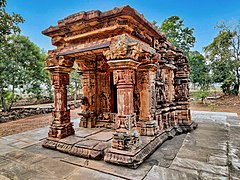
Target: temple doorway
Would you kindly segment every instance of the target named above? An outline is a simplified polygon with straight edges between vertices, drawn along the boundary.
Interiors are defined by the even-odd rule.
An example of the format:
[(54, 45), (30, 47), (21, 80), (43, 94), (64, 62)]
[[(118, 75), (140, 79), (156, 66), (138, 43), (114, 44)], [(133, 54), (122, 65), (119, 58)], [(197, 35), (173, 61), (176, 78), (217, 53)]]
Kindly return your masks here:
[(111, 94), (111, 113), (118, 113), (117, 107), (118, 109), (117, 96), (117, 88), (115, 84), (114, 86), (113, 79), (113, 72), (110, 73), (110, 78)]

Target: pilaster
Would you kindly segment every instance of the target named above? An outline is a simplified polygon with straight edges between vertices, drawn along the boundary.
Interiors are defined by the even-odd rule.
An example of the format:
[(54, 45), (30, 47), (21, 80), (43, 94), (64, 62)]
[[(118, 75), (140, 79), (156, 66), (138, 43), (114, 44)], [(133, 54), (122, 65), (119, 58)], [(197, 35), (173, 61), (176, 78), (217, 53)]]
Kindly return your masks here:
[(72, 68), (63, 67), (59, 66), (54, 66), (56, 67), (51, 67), (47, 68), (51, 73), (51, 80), (54, 87), (54, 110), (52, 114), (53, 114), (53, 120), (50, 126), (49, 132), (48, 133), (48, 137), (55, 138), (60, 138), (60, 139), (68, 136), (74, 134), (73, 124), (70, 121), (70, 109), (67, 108), (67, 85), (69, 85), (69, 74), (72, 69)]

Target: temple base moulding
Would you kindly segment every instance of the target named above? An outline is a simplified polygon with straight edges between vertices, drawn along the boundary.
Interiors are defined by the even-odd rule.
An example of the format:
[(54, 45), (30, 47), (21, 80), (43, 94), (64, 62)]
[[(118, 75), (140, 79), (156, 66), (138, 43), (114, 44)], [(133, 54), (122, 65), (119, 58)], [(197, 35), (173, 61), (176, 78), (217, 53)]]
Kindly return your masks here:
[[(83, 130), (87, 128), (80, 127), (75, 130), (76, 134), (66, 137), (62, 139), (50, 137), (44, 140), (42, 145), (43, 147), (55, 150), (72, 155), (89, 159), (103, 160), (109, 163), (126, 166), (132, 168), (136, 168), (142, 163), (160, 146), (168, 139), (170, 139), (179, 134), (190, 131), (196, 127), (196, 123), (192, 123), (188, 124), (183, 124), (179, 126), (171, 127), (163, 130), (159, 130), (157, 134), (152, 136), (140, 136), (141, 145), (135, 149), (122, 150), (111, 148), (111, 143), (113, 136), (114, 130), (110, 130), (105, 128), (94, 128)], [(82, 132), (86, 131), (86, 134)], [(104, 137), (104, 140), (100, 139)]]

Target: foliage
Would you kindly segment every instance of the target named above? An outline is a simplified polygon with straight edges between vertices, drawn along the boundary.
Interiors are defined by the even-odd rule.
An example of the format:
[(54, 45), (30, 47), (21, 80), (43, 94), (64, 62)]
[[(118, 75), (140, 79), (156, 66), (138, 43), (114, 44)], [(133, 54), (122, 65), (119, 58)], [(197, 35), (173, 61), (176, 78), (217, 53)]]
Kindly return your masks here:
[[(6, 92), (5, 94), (4, 85), (4, 78), (5, 63), (6, 65), (5, 61), (8, 57), (7, 54), (10, 54), (8, 45), (9, 37), (12, 33), (16, 33), (20, 32), (20, 27), (19, 29), (18, 24), (23, 22), (24, 21), (22, 17), (18, 14), (12, 13), (14, 14), (11, 14), (7, 13), (5, 9), (6, 7), (6, 0), (0, 0), (0, 45), (1, 43), (0, 50), (0, 95), (2, 106), (6, 111), (5, 104), (5, 99), (8, 99), (9, 97)], [(12, 102), (14, 99), (14, 95), (12, 95)]]
[(217, 107), (218, 105), (214, 103), (209, 103), (208, 106), (211, 110), (212, 111), (216, 111), (217, 109)]
[(193, 51), (195, 52), (189, 52), (188, 56), (190, 67), (190, 80), (193, 84), (197, 84), (201, 89), (208, 89), (211, 83), (211, 80), (209, 72), (210, 70), (204, 57), (204, 56), (197, 51)]
[(19, 23), (23, 23), (24, 21), (22, 17), (18, 14), (12, 13), (12, 15), (6, 12), (5, 7), (6, 9), (6, 0), (0, 0), (0, 41), (1, 47), (6, 41), (7, 43), (8, 36), (14, 33), (20, 32), (20, 28), (18, 26)]
[(74, 96), (74, 103), (76, 106), (77, 96), (78, 95), (80, 94), (81, 87), (82, 89), (81, 76), (77, 70), (77, 67), (75, 63), (74, 68), (74, 69), (70, 74), (70, 84), (68, 88), (69, 95), (70, 94)]
[[(49, 77), (47, 73), (44, 69), (44, 65), (45, 53), (38, 48), (35, 44), (30, 41), (27, 37), (19, 35), (11, 35), (7, 43), (7, 47), (1, 53), (4, 58), (2, 62), (2, 70), (1, 74), (2, 86), (1, 90), (2, 104), (4, 111), (10, 110), (13, 103), (16, 89), (19, 91), (30, 93), (33, 93), (36, 98), (40, 98), (43, 93), (43, 88), (50, 87), (50, 81)], [(11, 89), (12, 95), (12, 100), (9, 105), (6, 101), (6, 97), (4, 97), (5, 91)]]
[(194, 92), (193, 91), (192, 95), (195, 99), (199, 100), (197, 99), (201, 99), (202, 103), (204, 103), (204, 100), (207, 96), (208, 98), (209, 92), (208, 90), (203, 88), (203, 89), (198, 90), (200, 91)]
[(165, 33), (168, 40), (169, 41), (175, 46), (183, 51), (185, 55), (190, 51), (190, 48), (194, 47), (195, 39), (194, 35), (193, 37), (193, 33), (194, 29), (192, 28), (186, 27), (185, 28), (183, 23), (184, 21), (185, 20), (181, 20), (178, 16), (172, 16), (166, 19), (165, 19), (161, 25), (162, 26), (157, 26), (157, 22), (155, 21), (152, 22), (154, 26), (158, 28), (160, 31)]
[(206, 54), (206, 58), (209, 60), (211, 69), (213, 82), (223, 83), (222, 88), (223, 92), (229, 94), (238, 94), (239, 90), (240, 80), (239, 72), (240, 64), (240, 21), (228, 25), (224, 22), (218, 23), (217, 27), (219, 30), (218, 34), (208, 46), (204, 47), (204, 50)]

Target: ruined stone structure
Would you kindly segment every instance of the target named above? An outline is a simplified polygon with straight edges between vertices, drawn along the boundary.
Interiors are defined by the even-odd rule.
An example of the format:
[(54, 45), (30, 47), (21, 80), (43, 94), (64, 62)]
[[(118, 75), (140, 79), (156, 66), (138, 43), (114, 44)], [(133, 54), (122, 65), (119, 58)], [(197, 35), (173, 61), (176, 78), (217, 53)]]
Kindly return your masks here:
[[(55, 109), (47, 139), (42, 146), (84, 157), (96, 158), (104, 158), (105, 161), (129, 166), (136, 167), (167, 139), (178, 133), (189, 131), (197, 126), (191, 120), (189, 108), (189, 91), (188, 87), (189, 75), (189, 66), (188, 61), (181, 51), (172, 45), (166, 38), (164, 34), (160, 32), (141, 15), (128, 5), (105, 12), (97, 11), (82, 12), (71, 15), (59, 21), (57, 26), (51, 26), (42, 33), (52, 38), (52, 44), (58, 48), (50, 50), (46, 59), (46, 65), (51, 74), (54, 87), (54, 95)], [(78, 126), (87, 128), (102, 127), (109, 127), (113, 129), (113, 136), (111, 146), (103, 153), (95, 149), (84, 151), (78, 146), (60, 143), (60, 139), (73, 135), (74, 131), (70, 118), (70, 112), (67, 108), (67, 93), (66, 89), (69, 82), (69, 75), (75, 61), (82, 76), (83, 94), (81, 118)], [(91, 153), (91, 157), (86, 155)]]

